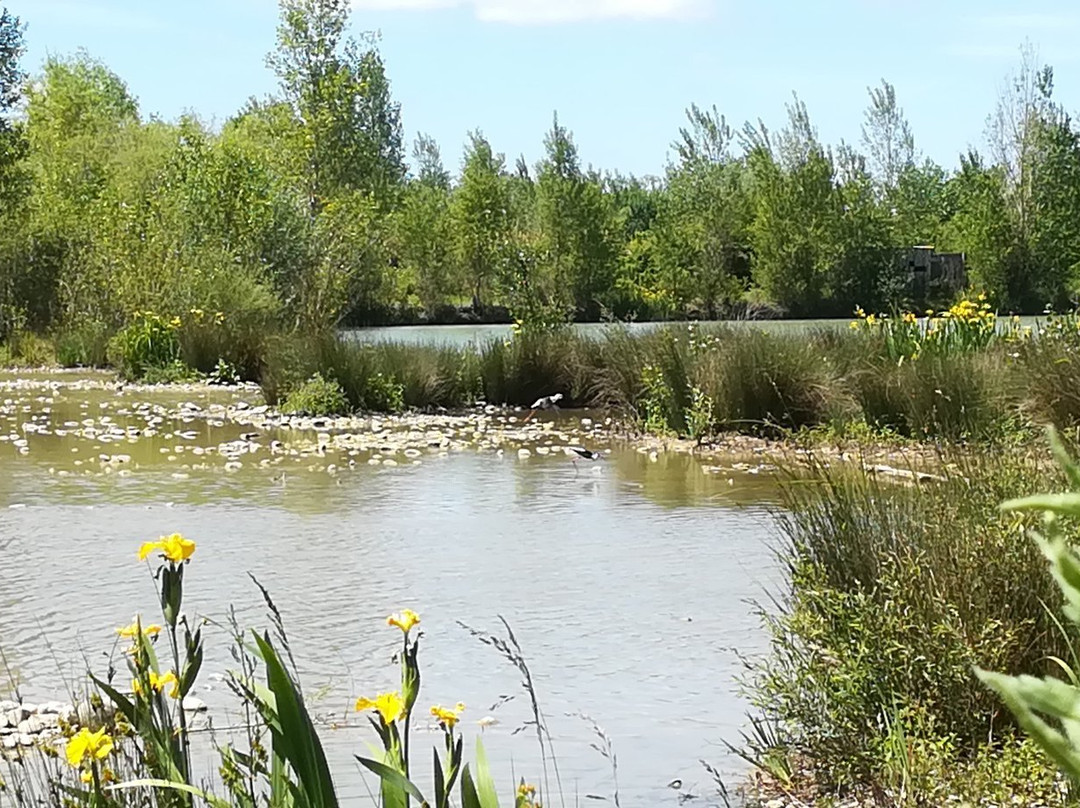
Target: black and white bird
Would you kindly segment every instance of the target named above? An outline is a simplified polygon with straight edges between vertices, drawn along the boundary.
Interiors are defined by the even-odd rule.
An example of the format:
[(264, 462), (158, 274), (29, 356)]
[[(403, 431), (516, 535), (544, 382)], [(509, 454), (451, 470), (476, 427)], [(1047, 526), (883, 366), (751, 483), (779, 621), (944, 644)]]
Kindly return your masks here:
[(564, 398), (563, 393), (556, 393), (552, 395), (539, 398), (532, 404), (529, 415), (522, 422), (527, 422), (540, 410), (547, 410), (552, 409), (558, 411), (558, 402)]
[(591, 461), (596, 461), (602, 459), (601, 453), (589, 450), (582, 447), (570, 447), (572, 452), (583, 459)]

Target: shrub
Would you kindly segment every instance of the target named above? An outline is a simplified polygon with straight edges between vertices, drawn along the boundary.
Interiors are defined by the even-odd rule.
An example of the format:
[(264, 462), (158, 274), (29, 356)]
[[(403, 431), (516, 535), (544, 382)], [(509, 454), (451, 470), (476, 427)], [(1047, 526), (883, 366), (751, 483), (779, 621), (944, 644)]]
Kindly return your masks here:
[(240, 274), (227, 283), (221, 282), (213, 284), (206, 294), (207, 304), (200, 307), (193, 307), (181, 316), (181, 324), (177, 332), (182, 357), (185, 362), (205, 374), (210, 374), (221, 360), (233, 367), (244, 381), (259, 379), (274, 334), (280, 330), (281, 306), (271, 291), (245, 274)]
[(283, 412), (302, 413), (312, 415), (340, 415), (349, 412), (349, 403), (340, 385), (336, 381), (325, 379), (317, 372), (306, 382), (288, 393), (281, 408)]
[(38, 334), (28, 331), (16, 331), (9, 335), (6, 347), (8, 354), (9, 363), (27, 367), (44, 367), (52, 364), (57, 360), (53, 344), (48, 340)]
[(56, 361), (63, 367), (105, 367), (108, 362), (108, 348), (111, 331), (104, 323), (89, 320), (59, 331), (55, 338)]
[(877, 429), (886, 429), (913, 438), (979, 439), (983, 440), (997, 437), (1010, 428), (1017, 414), (1008, 368), (998, 351), (977, 354), (931, 355), (898, 364), (874, 357), (849, 374), (849, 382), (866, 422)]
[(776, 428), (793, 429), (824, 424), (849, 414), (851, 404), (839, 376), (832, 368), (824, 351), (801, 335), (774, 335), (754, 329), (727, 329), (696, 337), (693, 344), (697, 358), (693, 384), (714, 402), (714, 417), (718, 428), (748, 431), (772, 430)]
[(177, 332), (181, 325), (179, 317), (168, 318), (152, 312), (137, 312), (132, 322), (114, 336), (109, 345), (109, 360), (126, 379), (141, 379), (150, 367), (161, 368), (180, 360), (180, 347)]
[(960, 758), (975, 754), (988, 737), (1007, 738), (1009, 729), (992, 697), (971, 675), (973, 665), (1032, 673), (1048, 670), (1052, 656), (1064, 658), (1077, 632), (1063, 636), (1047, 606), (1060, 600), (1038, 550), (1024, 536), (1016, 516), (1001, 517), (996, 506), (1006, 495), (1045, 488), (1054, 477), (1033, 459), (984, 457), (964, 464), (945, 481), (905, 487), (875, 479), (865, 473), (818, 469), (815, 480), (797, 479), (784, 487), (780, 559), (790, 575), (786, 590), (774, 600), (779, 610), (763, 614), (770, 637), (770, 653), (751, 667), (748, 681), (755, 705), (782, 730), (783, 743), (810, 764), (823, 787), (842, 788), (868, 783), (887, 784), (886, 758), (892, 723), (900, 718), (925, 739), (948, 740)]

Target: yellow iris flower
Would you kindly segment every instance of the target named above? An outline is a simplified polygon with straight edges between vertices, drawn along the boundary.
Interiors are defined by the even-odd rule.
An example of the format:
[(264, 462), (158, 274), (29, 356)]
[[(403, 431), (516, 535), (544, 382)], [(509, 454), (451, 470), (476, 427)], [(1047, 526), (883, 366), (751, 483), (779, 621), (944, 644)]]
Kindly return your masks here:
[[(134, 621), (131, 625), (116, 629), (117, 634), (122, 638), (131, 639), (135, 638), (139, 631), (139, 623)], [(161, 625), (153, 624), (142, 626), (142, 633), (147, 636), (156, 637), (162, 629)]]
[(461, 713), (465, 708), (465, 703), (459, 702), (452, 708), (445, 708), (440, 705), (436, 705), (431, 708), (431, 714), (437, 719), (440, 724), (444, 725), (446, 729), (452, 729), (458, 721)]
[[(175, 673), (171, 671), (159, 676), (156, 672), (151, 670), (149, 674), (150, 685), (153, 690), (159, 693), (168, 687), (168, 696), (175, 699), (179, 696), (179, 682)], [(142, 694), (142, 685), (140, 680), (133, 680), (132, 685), (132, 690), (137, 694)]]
[(524, 800), (531, 799), (535, 794), (537, 789), (533, 785), (523, 782), (518, 786), (517, 795), (518, 799)]
[(113, 738), (106, 733), (104, 729), (94, 732), (84, 727), (67, 742), (65, 753), (66, 758), (69, 764), (74, 767), (80, 767), (86, 758), (102, 760), (112, 752), (114, 745)]
[(385, 724), (389, 725), (401, 718), (405, 711), (405, 704), (397, 691), (378, 694), (374, 700), (362, 697), (356, 701), (355, 708), (358, 712), (373, 710), (379, 714)]
[(420, 622), (420, 616), (415, 612), (409, 609), (404, 609), (398, 614), (392, 614), (387, 619), (387, 624), (391, 626), (396, 626), (407, 634), (414, 626)]
[(146, 542), (141, 545), (139, 551), (139, 561), (144, 560), (156, 550), (160, 550), (167, 559), (175, 563), (179, 563), (189, 559), (196, 549), (196, 545), (193, 541), (186, 539), (179, 533), (175, 533), (168, 536), (164, 536), (155, 542)]

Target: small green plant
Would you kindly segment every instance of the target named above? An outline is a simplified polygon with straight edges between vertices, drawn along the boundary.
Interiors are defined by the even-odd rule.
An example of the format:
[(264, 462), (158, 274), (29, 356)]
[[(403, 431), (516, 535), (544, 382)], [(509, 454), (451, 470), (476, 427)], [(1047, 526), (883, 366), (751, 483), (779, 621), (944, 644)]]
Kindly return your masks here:
[(194, 382), (200, 378), (198, 372), (186, 364), (181, 359), (177, 359), (164, 365), (158, 366), (154, 365), (146, 367), (140, 380), (148, 384), (181, 384)]
[(403, 411), (405, 406), (403, 385), (392, 375), (385, 374), (380, 371), (367, 378), (364, 385), (362, 399), (364, 409), (381, 412), (387, 412), (394, 413)]
[(349, 404), (341, 387), (336, 380), (323, 378), (322, 374), (316, 373), (307, 381), (294, 390), (289, 392), (281, 408), (283, 412), (316, 415), (340, 415), (349, 412)]
[(180, 360), (180, 345), (177, 333), (182, 321), (177, 317), (168, 318), (153, 312), (137, 312), (132, 322), (118, 333), (110, 343), (110, 359), (124, 377), (132, 380), (143, 378), (150, 368), (163, 368)]
[(219, 385), (233, 385), (238, 384), (241, 380), (240, 375), (236, 367), (222, 358), (219, 358), (217, 364), (208, 376), (207, 379), (209, 383)]

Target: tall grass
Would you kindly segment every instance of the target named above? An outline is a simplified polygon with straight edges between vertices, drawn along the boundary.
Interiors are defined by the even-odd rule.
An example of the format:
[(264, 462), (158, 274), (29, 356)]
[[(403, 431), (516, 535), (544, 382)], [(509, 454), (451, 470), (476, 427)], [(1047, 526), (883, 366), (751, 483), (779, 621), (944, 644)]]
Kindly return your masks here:
[(1060, 480), (1054, 468), (1035, 459), (986, 455), (956, 463), (947, 480), (905, 487), (859, 472), (818, 469), (809, 477), (792, 478), (784, 487), (779, 556), (788, 574), (788, 584), (763, 615), (771, 640), (768, 656), (751, 664), (747, 680), (755, 704), (769, 723), (779, 727), (784, 746), (809, 765), (823, 788), (842, 789), (870, 783), (886, 788), (892, 780), (891, 748), (900, 733), (919, 741), (904, 752), (939, 766), (974, 757), (987, 745), (1011, 737), (1014, 726), (997, 701), (972, 675), (973, 666), (1033, 674), (1049, 671), (1052, 657), (1067, 659), (1080, 632), (1062, 629), (1053, 614), (1061, 597), (1038, 549), (1025, 537), (1020, 517), (1000, 514), (998, 504), (1013, 495), (1058, 487)]

